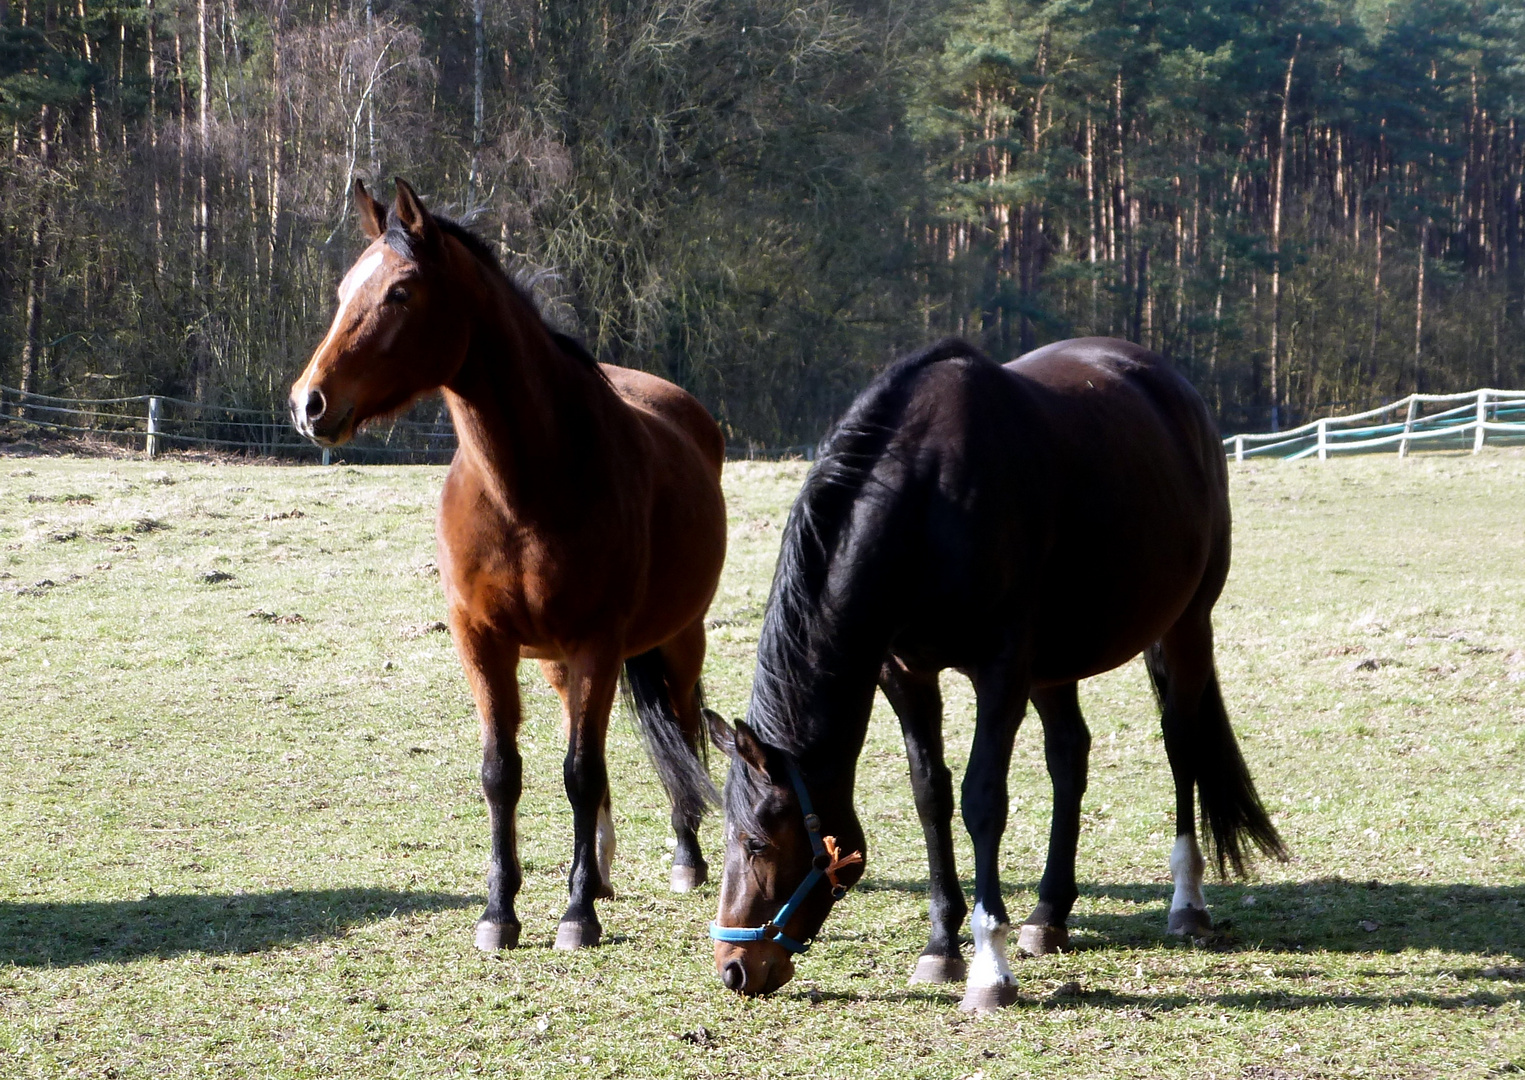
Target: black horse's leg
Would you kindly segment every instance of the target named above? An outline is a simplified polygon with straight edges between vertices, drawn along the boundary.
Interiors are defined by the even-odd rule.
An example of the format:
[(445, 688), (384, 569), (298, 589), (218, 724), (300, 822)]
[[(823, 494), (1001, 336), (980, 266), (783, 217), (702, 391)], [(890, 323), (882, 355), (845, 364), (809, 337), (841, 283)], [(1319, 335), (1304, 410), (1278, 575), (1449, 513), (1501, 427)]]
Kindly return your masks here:
[(1194, 628), (1185, 617), (1168, 632), (1165, 639), (1145, 652), (1146, 665), (1161, 703), (1164, 742), (1175, 786), (1177, 830), (1170, 860), (1174, 889), (1167, 925), (1168, 933), (1194, 937), (1212, 929), (1202, 887), (1206, 862), (1197, 839), (1194, 801), (1198, 752), (1196, 744), (1198, 711), (1210, 704), (1204, 698), (1210, 692), (1218, 709), (1222, 709), (1221, 697), (1213, 674), (1210, 625)]
[(952, 820), (954, 805), (951, 775), (944, 758), (942, 701), (936, 673), (912, 673), (893, 656), (885, 661), (879, 676), (880, 685), (899, 718), (907, 750), (913, 794), (928, 851), (931, 935), (911, 978), (911, 982), (946, 983), (962, 981), (968, 972), (959, 950), (958, 934), (968, 909), (958, 881), (953, 849)]
[(1046, 761), (1053, 789), (1053, 806), (1047, 862), (1039, 887), (1039, 901), (1019, 931), (1018, 948), (1034, 956), (1060, 951), (1069, 943), (1065, 923), (1078, 894), (1075, 869), (1082, 797), (1086, 789), (1090, 735), (1079, 707), (1076, 683), (1033, 691), (1030, 697), (1043, 722)]
[(1015, 735), (1027, 706), (1028, 688), (1025, 665), (1009, 659), (977, 669), (974, 677), (977, 699), (975, 735), (962, 787), (961, 810), (975, 849), (975, 907), (971, 918), (975, 949), (961, 1008), (966, 1011), (983, 1011), (1012, 1003), (1016, 997), (1015, 981), (1007, 962), (1006, 947), (1010, 926), (999, 879), (999, 846), (1007, 822), (1009, 765)]
[(599, 864), (600, 849), (612, 855), (612, 825), (608, 817), (609, 796), (605, 743), (620, 663), (619, 653), (611, 650), (591, 651), (572, 656), (565, 664), (565, 687), (561, 689), (567, 724), (568, 747), (564, 761), (564, 782), (573, 813), (574, 847), (572, 866), (569, 877), (570, 903), (558, 926), (555, 949), (573, 949), (600, 944), (602, 929), (595, 912), (595, 899), (607, 893), (606, 869)]
[(490, 838), (486, 909), (476, 925), (475, 943), (482, 951), (516, 947), (521, 927), (513, 905), (522, 880), (517, 854), (516, 808), (522, 791), (522, 759), (516, 745), (521, 714), (517, 678), (518, 644), (493, 636), (457, 627), (453, 636), (476, 703), (481, 724), (483, 752), (481, 782), (488, 810)]

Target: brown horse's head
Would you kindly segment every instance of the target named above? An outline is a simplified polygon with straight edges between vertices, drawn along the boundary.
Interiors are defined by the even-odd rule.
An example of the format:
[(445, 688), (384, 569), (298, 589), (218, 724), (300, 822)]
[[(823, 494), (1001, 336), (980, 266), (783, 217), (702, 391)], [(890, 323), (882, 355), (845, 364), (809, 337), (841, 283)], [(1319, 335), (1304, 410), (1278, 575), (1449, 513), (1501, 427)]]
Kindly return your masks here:
[[(806, 794), (816, 821), (807, 823), (807, 808), (801, 804), (799, 772), (783, 752), (763, 742), (747, 724), (738, 721), (733, 730), (711, 718), (711, 737), (733, 759), (726, 787), (725, 859), (715, 929), (715, 967), (727, 989), (751, 995), (770, 994), (794, 976), (794, 951), (779, 941), (773, 927), (791, 942), (807, 944), (820, 929), (837, 897), (861, 877), (863, 836), (851, 803), (850, 780), (841, 785), (812, 784)], [(725, 929), (767, 928), (763, 941), (724, 941)], [(779, 915), (815, 867), (823, 872), (781, 920)], [(830, 855), (818, 855), (811, 840), (811, 823)]]
[(325, 446), (345, 443), (366, 420), (399, 410), (423, 393), (448, 383), (464, 360), (467, 342), (466, 320), (456, 311), (461, 299), (451, 271), (452, 253), (446, 236), (408, 184), (398, 179), (395, 203), (390, 213), (356, 180), (353, 186), (354, 203), (365, 235), (372, 241), (338, 286), (338, 309), (329, 330), (291, 390), (290, 404), (295, 425), (302, 434)]

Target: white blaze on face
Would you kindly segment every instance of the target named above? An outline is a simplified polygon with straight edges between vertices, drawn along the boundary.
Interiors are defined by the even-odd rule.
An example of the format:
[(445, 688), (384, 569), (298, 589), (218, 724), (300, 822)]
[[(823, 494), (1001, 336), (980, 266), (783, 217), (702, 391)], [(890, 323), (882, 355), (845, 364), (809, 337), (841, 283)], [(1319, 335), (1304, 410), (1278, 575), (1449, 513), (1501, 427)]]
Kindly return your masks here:
[(347, 322), (347, 316), (351, 302), (360, 289), (380, 267), (383, 260), (383, 252), (375, 252), (359, 261), (346, 275), (339, 287), (339, 306), (329, 332), (317, 352), (322, 353), (335, 333)]
[(615, 832), (609, 807), (606, 803), (600, 807), (597, 819), (595, 842), (595, 853), (603, 884), (607, 886), (612, 885), (612, 863), (615, 851)]
[(968, 986), (973, 987), (990, 987), (1014, 984), (1014, 977), (1008, 964), (1006, 949), (1010, 925), (985, 912), (981, 905), (976, 905), (971, 920), (974, 939), (974, 955), (968, 971)]
[[(385, 256), (379, 251), (362, 258), (346, 275), (339, 287), (339, 306), (328, 333), (313, 354), (314, 362), (324, 355), (336, 333), (347, 324), (347, 317), (352, 300), (360, 289), (380, 267)], [(295, 402), (306, 402), (313, 374), (313, 364), (310, 363), (302, 383), (293, 390), (292, 397)]]
[(1189, 908), (1205, 912), (1206, 906), (1202, 888), (1205, 860), (1194, 834), (1179, 834), (1176, 839), (1170, 860), (1170, 867), (1175, 886), (1171, 908), (1172, 912)]

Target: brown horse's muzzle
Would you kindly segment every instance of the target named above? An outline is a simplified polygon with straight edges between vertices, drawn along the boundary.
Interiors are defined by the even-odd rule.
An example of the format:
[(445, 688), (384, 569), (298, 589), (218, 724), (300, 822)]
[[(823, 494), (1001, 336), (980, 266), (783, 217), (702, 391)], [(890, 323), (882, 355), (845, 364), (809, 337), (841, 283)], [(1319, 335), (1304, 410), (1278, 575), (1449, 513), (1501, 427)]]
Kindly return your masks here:
[(792, 955), (773, 943), (761, 943), (745, 946), (717, 942), (715, 946), (715, 965), (721, 980), (727, 989), (750, 996), (766, 995), (775, 991), (792, 979), (795, 971)]
[(336, 403), (320, 389), (311, 386), (310, 380), (303, 380), (291, 391), (290, 406), (294, 425), (302, 435), (322, 445), (334, 446), (346, 442), (353, 434), (354, 405)]

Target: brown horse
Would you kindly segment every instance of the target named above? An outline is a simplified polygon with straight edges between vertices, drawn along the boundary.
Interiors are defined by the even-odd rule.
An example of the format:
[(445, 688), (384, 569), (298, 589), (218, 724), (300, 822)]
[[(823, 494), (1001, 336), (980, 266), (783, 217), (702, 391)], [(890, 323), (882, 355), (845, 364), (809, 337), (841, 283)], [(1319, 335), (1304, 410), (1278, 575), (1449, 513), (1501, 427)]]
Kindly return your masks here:
[(520, 885), (515, 814), (522, 787), (522, 764), (516, 741), (522, 713), (516, 674), (520, 657), (535, 658), (562, 701), (567, 746), (563, 775), (575, 822), (569, 904), (554, 941), (558, 949), (598, 944), (601, 934), (594, 899), (610, 895), (614, 842), (605, 755), (606, 731), (622, 666), (642, 734), (672, 802), (677, 841), (670, 886), (687, 892), (708, 878), (696, 837), (700, 818), (715, 794), (702, 761), (700, 672), (705, 651), (704, 618), (722, 568), (727, 534), (720, 476), (725, 444), (717, 425), (697, 401), (678, 387), (646, 373), (597, 363), (577, 342), (551, 331), (483, 242), (458, 224), (431, 214), (401, 179), (390, 212), (355, 181), (353, 197), (369, 245), (341, 282), (333, 324), (290, 393), (298, 430), (323, 445), (340, 445), (366, 420), (398, 411), (427, 391), (442, 387), (460, 444), (443, 489), (437, 525), (439, 563), (453, 637), (479, 711), (483, 741), (482, 781), (492, 830), (487, 905), (475, 932), (479, 949), (511, 948), (521, 933), (513, 902)]
[[(1090, 738), (1078, 705), (1076, 681), (1118, 666), (1143, 650), (1163, 708), (1164, 741), (1176, 787), (1177, 840), (1169, 863), (1176, 883), (1168, 930), (1193, 935), (1211, 926), (1201, 890), (1203, 865), (1192, 800), (1197, 794), (1220, 863), (1242, 868), (1248, 844), (1280, 856), (1282, 845), (1259, 800), (1225, 714), (1213, 662), (1211, 613), (1229, 569), (1230, 517), (1224, 454), (1206, 408), (1189, 384), (1156, 355), (1128, 342), (1094, 338), (1050, 344), (1001, 368), (962, 342), (950, 341), (899, 362), (862, 394), (826, 442), (791, 512), (764, 620), (747, 723), (712, 726), (734, 758), (726, 788), (726, 857), (716, 925), (715, 963), (726, 987), (751, 994), (771, 992), (792, 977), (794, 960), (862, 869), (863, 832), (853, 807), (852, 787), (877, 682), (900, 717), (929, 858), (932, 935), (912, 978), (942, 983), (968, 978), (964, 1007), (983, 1010), (1015, 999), (997, 857), (1007, 815), (1007, 775), (1015, 734), (1030, 698), (1041, 717), (1054, 801), (1047, 865), (1018, 945), (1039, 953), (1064, 944), (1066, 919), (1076, 898), (1075, 857)], [(966, 970), (957, 938), (967, 908), (953, 861), (951, 775), (944, 761), (939, 670), (969, 673), (976, 690), (976, 729), (962, 789), (962, 814), (975, 850), (974, 961)]]

